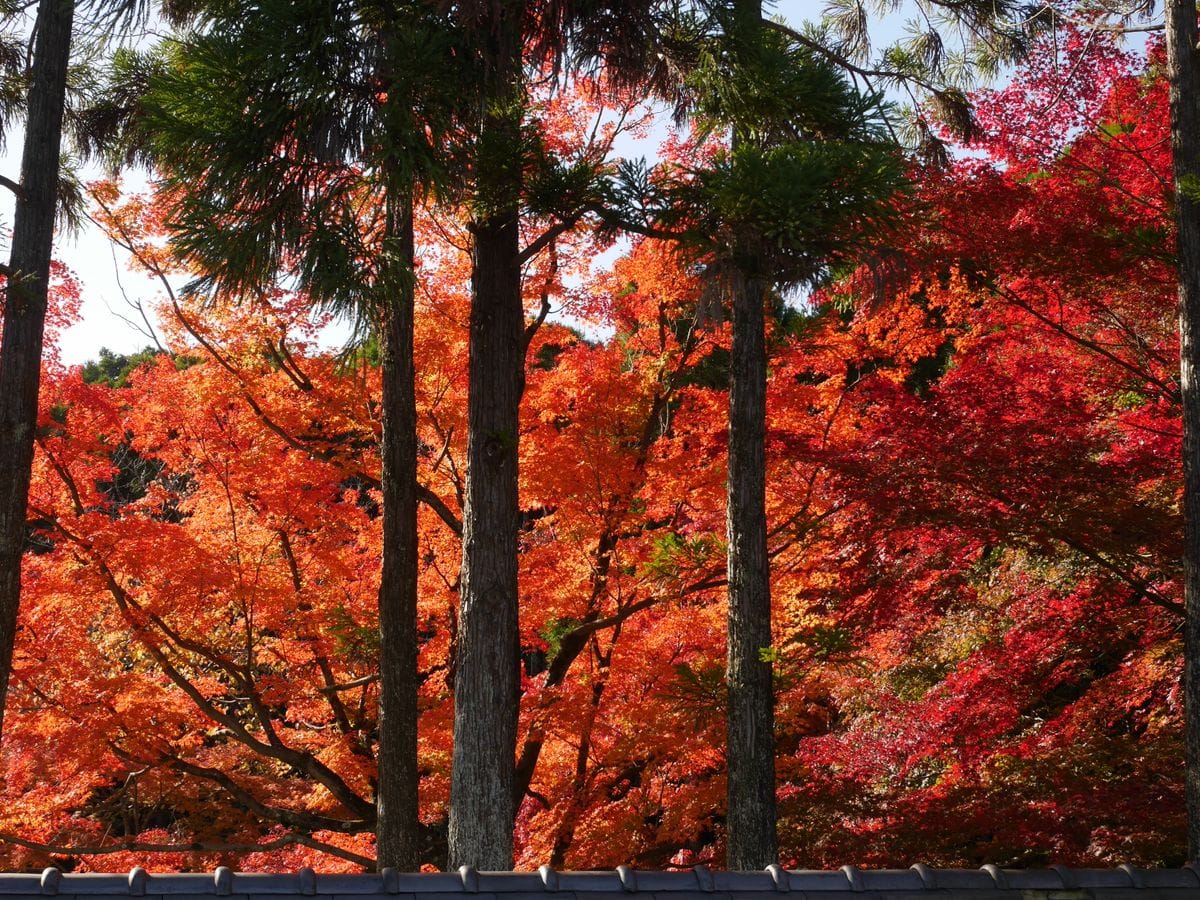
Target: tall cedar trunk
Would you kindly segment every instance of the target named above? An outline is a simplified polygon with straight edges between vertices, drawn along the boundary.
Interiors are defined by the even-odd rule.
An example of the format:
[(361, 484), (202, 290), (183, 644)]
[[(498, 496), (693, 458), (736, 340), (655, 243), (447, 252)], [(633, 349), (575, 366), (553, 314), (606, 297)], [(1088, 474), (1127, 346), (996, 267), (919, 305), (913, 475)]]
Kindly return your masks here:
[(449, 830), (449, 858), (452, 869), (467, 864), (486, 871), (512, 868), (513, 782), (519, 695), (518, 669), (517, 548), (518, 516), (517, 479), (518, 412), (523, 364), (523, 325), (516, 213), (506, 213), (476, 224), (474, 231), (468, 410), (468, 466), (463, 536), (464, 550), (455, 678), (454, 742)]
[[(764, 329), (765, 285), (755, 262), (761, 255), (751, 241), (738, 240), (731, 280), (732, 336), (731, 344), (727, 508), (728, 643), (727, 790), (727, 867), (732, 870), (761, 869), (777, 861), (772, 663), (767, 653), (772, 644), (770, 581), (765, 504), (765, 449), (767, 364)], [(731, 40), (736, 54), (748, 62), (755, 54), (761, 31), (762, 0), (738, 0)], [(732, 144), (736, 147), (739, 137), (735, 132)]]
[(3, 722), (3, 701), (7, 694), (20, 598), (21, 558), (26, 538), (26, 516), (37, 414), (42, 348), (57, 197), (61, 133), (75, 0), (42, 0), (38, 9), (27, 122), (21, 168), (21, 194), (16, 204), (0, 355), (0, 728)]
[(380, 656), (380, 688), (376, 849), (378, 866), (414, 872), (418, 867), (418, 833), (417, 704), (418, 686), (416, 625), (417, 605), (417, 468), (416, 416), (413, 350), (414, 316), (414, 285), (412, 271), (414, 244), (411, 185), (401, 185), (387, 197), (387, 229), (394, 261), (389, 264), (399, 270), (383, 280), (388, 296), (384, 297), (379, 322), (382, 351), (382, 436), (383, 552), (379, 604)]
[(767, 365), (764, 332), (764, 290), (761, 282), (736, 273), (732, 279), (732, 332), (730, 382), (727, 519), (728, 571), (727, 866), (731, 870), (759, 870), (777, 861), (774, 754), (772, 665), (765, 653), (772, 645), (769, 569), (765, 507), (765, 438)]
[(512, 160), (519, 151), (519, 119), (513, 99), (518, 93), (519, 49), (511, 24), (522, 18), (510, 9), (507, 23), (492, 28), (493, 100), (483, 117), (475, 175), (482, 213), (472, 225), (472, 297), (469, 344), (467, 471), (463, 525), (463, 555), (454, 685), (455, 709), (449, 832), (449, 861), (451, 868), (467, 865), (483, 870), (507, 870), (512, 868), (513, 786), (519, 703), (519, 654), (517, 564), (519, 510), (517, 489), (519, 405), (524, 382), (524, 314), (521, 287), (518, 199), (521, 167)]
[(1196, 202), (1200, 192), (1200, 62), (1197, 58), (1197, 15), (1194, 0), (1166, 0), (1166, 36), (1172, 136), (1176, 185), (1176, 214), (1178, 241), (1181, 382), (1184, 428), (1185, 518), (1185, 602), (1186, 606), (1184, 683), (1186, 734), (1186, 769), (1185, 773), (1189, 858), (1200, 863), (1200, 379), (1200, 202)]

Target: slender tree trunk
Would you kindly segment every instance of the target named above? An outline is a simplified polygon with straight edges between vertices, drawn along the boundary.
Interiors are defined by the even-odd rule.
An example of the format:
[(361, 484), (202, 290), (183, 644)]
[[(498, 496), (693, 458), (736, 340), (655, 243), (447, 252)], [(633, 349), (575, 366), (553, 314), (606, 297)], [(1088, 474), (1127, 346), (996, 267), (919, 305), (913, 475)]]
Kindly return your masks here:
[(727, 809), (727, 867), (732, 870), (761, 869), (777, 861), (772, 664), (766, 653), (772, 645), (769, 569), (765, 507), (765, 440), (767, 364), (764, 331), (764, 288), (760, 281), (737, 274), (733, 277), (727, 511), (728, 559), (728, 695), (727, 746), (728, 776)]
[(1200, 201), (1200, 61), (1197, 50), (1197, 14), (1194, 0), (1166, 0), (1166, 40), (1176, 195), (1176, 216), (1178, 241), (1181, 384), (1184, 426), (1185, 584), (1186, 623), (1184, 684), (1186, 733), (1185, 791), (1187, 807), (1189, 859), (1200, 863)]
[[(456, 651), (454, 736), (449, 833), (450, 868), (469, 865), (482, 870), (507, 870), (512, 868), (513, 786), (519, 705), (518, 552), (518, 463), (519, 405), (524, 383), (524, 312), (521, 288), (518, 199), (520, 186), (518, 104), (514, 103), (520, 74), (519, 46), (511, 21), (493, 28), (490, 52), (495, 63), (493, 103), (485, 113), (476, 158), (477, 202), (484, 211), (472, 225), (472, 297), (469, 344), (468, 431), (460, 608)], [(506, 10), (513, 22), (520, 22), (519, 11)]]
[[(732, 334), (731, 342), (727, 515), (728, 636), (727, 797), (727, 867), (732, 870), (761, 869), (777, 861), (774, 748), (774, 705), (772, 663), (769, 653), (772, 643), (770, 581), (765, 504), (765, 454), (767, 366), (764, 308), (766, 289), (762, 273), (743, 269), (731, 273)], [(736, 16), (730, 38), (735, 53), (747, 64), (756, 56), (761, 35), (762, 0), (736, 0)], [(749, 238), (735, 245), (735, 267), (750, 264), (761, 254)], [(740, 138), (735, 132), (731, 141), (735, 150)]]
[(505, 870), (512, 867), (513, 781), (519, 694), (519, 652), (517, 578), (518, 499), (517, 494), (518, 409), (523, 371), (523, 308), (521, 303), (516, 214), (505, 214), (475, 225), (468, 409), (468, 465), (463, 539), (464, 552), (455, 680), (454, 742), (448, 854), (452, 868), (468, 864), (480, 869)]
[(379, 604), (380, 654), (380, 688), (376, 849), (378, 866), (414, 872), (418, 867), (418, 790), (417, 745), (418, 651), (416, 635), (418, 537), (417, 533), (416, 432), (417, 425), (413, 351), (414, 315), (414, 243), (411, 184), (389, 191), (386, 228), (395, 260), (393, 277), (383, 279), (386, 295), (379, 323), (382, 352), (382, 436), (383, 552)]
[(57, 198), (61, 133), (75, 0), (41, 0), (38, 10), (27, 121), (21, 168), (21, 195), (17, 200), (0, 346), (0, 728), (3, 722), (3, 702), (7, 694), (20, 600), (21, 560), (26, 538), (26, 516), (37, 414), (43, 337)]

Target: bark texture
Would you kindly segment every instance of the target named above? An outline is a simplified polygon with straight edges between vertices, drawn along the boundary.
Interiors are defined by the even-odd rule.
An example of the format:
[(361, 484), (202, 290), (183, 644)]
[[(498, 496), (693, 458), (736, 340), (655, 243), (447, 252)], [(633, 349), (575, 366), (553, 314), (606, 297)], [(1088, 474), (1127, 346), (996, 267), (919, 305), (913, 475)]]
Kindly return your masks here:
[(777, 861), (772, 664), (766, 652), (772, 646), (770, 585), (765, 506), (765, 438), (767, 366), (764, 331), (764, 288), (760, 281), (737, 274), (732, 279), (732, 332), (730, 386), (727, 517), (728, 558), (728, 586), (727, 867), (732, 870), (760, 870)]
[(21, 559), (26, 539), (26, 513), (37, 415), (41, 359), (58, 188), (60, 147), (67, 71), (70, 55), (74, 0), (42, 0), (38, 8), (27, 121), (21, 167), (21, 193), (16, 204), (0, 353), (0, 729), (3, 722), (2, 703), (7, 694), (20, 601)]
[(1200, 202), (1200, 74), (1197, 48), (1197, 14), (1194, 0), (1166, 0), (1166, 40), (1176, 192), (1177, 250), (1178, 254), (1181, 381), (1184, 426), (1185, 520), (1185, 661), (1184, 678), (1186, 745), (1185, 791), (1187, 807), (1189, 857), (1193, 863), (1200, 862), (1200, 379)]
[[(727, 867), (731, 870), (760, 870), (777, 861), (774, 743), (774, 710), (770, 579), (765, 506), (765, 449), (767, 364), (764, 307), (767, 292), (762, 269), (763, 253), (752, 237), (735, 238), (733, 270), (730, 277), (731, 333), (727, 513), (728, 641), (727, 790)], [(761, 38), (762, 0), (738, 0), (729, 38), (743, 65), (753, 61)], [(735, 150), (741, 138), (735, 128), (732, 144)]]
[(487, 54), (492, 66), (489, 99), (482, 111), (475, 172), (478, 210), (472, 226), (472, 299), (469, 340), (468, 429), (460, 609), (456, 642), (454, 738), (448, 843), (451, 870), (467, 864), (481, 870), (507, 870), (512, 868), (513, 787), (519, 704), (518, 554), (518, 467), (519, 405), (524, 383), (524, 313), (521, 286), (518, 200), (521, 184), (519, 157), (520, 79), (519, 9), (497, 11), (500, 21), (492, 23)]
[(392, 867), (402, 871), (416, 871), (419, 866), (418, 770), (417, 763), (418, 682), (417, 611), (417, 426), (413, 350), (414, 320), (414, 288), (412, 272), (414, 245), (411, 186), (404, 186), (388, 199), (387, 228), (394, 259), (389, 265), (397, 271), (382, 281), (387, 292), (379, 319), (382, 354), (382, 435), (383, 555), (379, 598), (380, 678), (376, 855), (378, 868)]

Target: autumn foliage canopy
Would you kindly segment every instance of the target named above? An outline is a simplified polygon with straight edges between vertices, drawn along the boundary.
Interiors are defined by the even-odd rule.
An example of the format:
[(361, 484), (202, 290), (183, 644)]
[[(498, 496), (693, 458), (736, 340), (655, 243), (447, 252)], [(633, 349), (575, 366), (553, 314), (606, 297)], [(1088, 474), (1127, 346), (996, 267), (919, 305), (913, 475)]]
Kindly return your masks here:
[[(768, 519), (773, 570), (780, 839), (789, 866), (1178, 863), (1184, 858), (1180, 678), (1180, 413), (1166, 98), (1152, 47), (1149, 63), (1083, 37), (1038, 54), (1010, 87), (978, 98), (983, 136), (949, 170), (920, 172), (893, 249), (805, 298), (780, 301), (769, 324)], [(279, 292), (201, 306), (180, 295), (162, 301), (172, 349), (117, 377), (46, 363), (22, 615), (3, 751), (0, 862), (7, 870), (57, 863), (83, 869), (212, 867), (357, 869), (371, 862), (380, 526), (378, 364), (370, 343), (342, 356), (321, 349), (306, 297)], [(518, 759), (517, 868), (723, 863), (724, 499), (728, 328), (697, 264), (652, 238), (610, 247), (605, 236), (580, 228), (531, 261), (524, 282), (531, 316), (547, 295), (560, 310), (532, 337), (520, 433), (522, 698)], [(450, 211), (420, 213), (416, 351), (420, 466), (421, 812), (428, 865), (444, 863), (464, 470), (469, 263), (462, 223)], [(97, 186), (97, 215), (146, 271), (167, 274), (162, 197), (131, 197)], [(541, 111), (548, 141), (576, 124), (592, 99), (564, 96)], [(64, 268), (56, 282), (59, 323), (69, 321), (79, 288)]]

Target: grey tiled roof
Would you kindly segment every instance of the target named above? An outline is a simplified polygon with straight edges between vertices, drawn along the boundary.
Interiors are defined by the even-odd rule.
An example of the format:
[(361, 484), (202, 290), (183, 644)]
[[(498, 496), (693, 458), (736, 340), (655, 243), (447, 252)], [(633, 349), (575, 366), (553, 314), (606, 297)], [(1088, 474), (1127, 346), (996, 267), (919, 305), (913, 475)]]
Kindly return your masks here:
[(210, 874), (150, 874), (138, 867), (127, 874), (65, 874), (51, 867), (40, 874), (0, 874), (0, 900), (24, 900), (52, 896), (84, 900), (111, 900), (114, 896), (143, 897), (149, 900), (205, 900), (210, 897), (228, 897), (234, 900), (279, 900), (283, 897), (354, 900), (361, 895), (395, 896), (399, 900), (467, 900), (463, 895), (476, 895), (472, 900), (777, 900), (782, 892), (801, 900), (1117, 900), (1200, 900), (1200, 874), (1190, 866), (1182, 869), (1080, 869), (1008, 870), (989, 865), (977, 870), (934, 869), (918, 864), (909, 869), (871, 870), (847, 866), (835, 871), (788, 871), (774, 865), (763, 872), (727, 872), (698, 867), (686, 872), (637, 871), (623, 866), (614, 871), (558, 872), (544, 866), (537, 872), (479, 872), (465, 867), (457, 873), (406, 874), (388, 870), (378, 875), (318, 875), (308, 868), (293, 874), (240, 874), (223, 867)]

